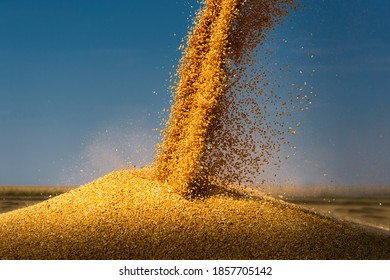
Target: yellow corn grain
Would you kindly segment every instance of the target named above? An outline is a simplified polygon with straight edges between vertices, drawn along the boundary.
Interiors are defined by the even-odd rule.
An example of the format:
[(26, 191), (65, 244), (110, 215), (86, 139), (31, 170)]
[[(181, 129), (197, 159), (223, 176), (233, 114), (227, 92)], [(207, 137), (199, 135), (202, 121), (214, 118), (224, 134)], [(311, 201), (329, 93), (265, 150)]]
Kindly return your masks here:
[[(274, 153), (280, 150), (280, 143), (288, 143), (284, 136), (284, 122), (274, 122), (270, 113), (276, 111), (278, 116), (290, 115), (286, 111), (287, 103), (293, 105), (294, 94), (289, 93), (290, 102), (282, 102), (271, 88), (279, 86), (276, 81), (267, 80), (268, 72), (263, 68), (256, 70), (252, 54), (260, 43), (264, 41), (268, 32), (295, 6), (291, 0), (206, 0), (196, 19), (196, 26), (190, 30), (178, 72), (171, 115), (163, 134), (163, 142), (159, 144), (154, 166), (136, 170), (115, 171), (86, 185), (32, 206), (0, 215), (0, 259), (390, 259), (390, 240), (388, 234), (354, 224), (335, 220), (269, 197), (258, 190), (231, 183), (244, 181), (264, 171), (263, 165), (279, 164), (280, 160)], [(261, 100), (253, 98), (257, 94)]]

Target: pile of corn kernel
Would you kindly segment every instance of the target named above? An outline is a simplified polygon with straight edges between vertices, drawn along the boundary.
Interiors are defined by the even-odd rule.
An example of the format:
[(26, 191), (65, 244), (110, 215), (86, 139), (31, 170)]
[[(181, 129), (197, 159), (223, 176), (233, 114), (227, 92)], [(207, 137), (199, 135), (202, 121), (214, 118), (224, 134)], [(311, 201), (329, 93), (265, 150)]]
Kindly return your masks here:
[(0, 215), (0, 259), (390, 259), (390, 236), (380, 232), (333, 220), (308, 212), (297, 207), (268, 197), (253, 189), (234, 187), (216, 187), (201, 199), (185, 198), (151, 176), (147, 170), (126, 171), (113, 172), (82, 187), (32, 206)]

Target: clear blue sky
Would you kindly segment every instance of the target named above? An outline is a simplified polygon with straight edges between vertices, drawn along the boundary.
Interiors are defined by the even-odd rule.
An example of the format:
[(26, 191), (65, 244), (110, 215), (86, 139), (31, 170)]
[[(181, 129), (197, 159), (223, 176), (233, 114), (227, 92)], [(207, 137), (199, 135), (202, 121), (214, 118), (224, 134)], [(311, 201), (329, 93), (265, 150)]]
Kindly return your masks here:
[[(197, 6), (196, 1), (169, 1), (89, 0), (83, 1), (35, 0), (0, 0), (0, 185), (55, 185), (84, 183), (122, 165), (128, 160), (140, 165), (151, 162), (156, 135), (151, 129), (159, 126), (159, 111), (169, 106), (169, 73), (180, 55), (177, 49), (189, 23), (188, 17), (194, 10), (191, 6)], [(283, 47), (275, 51), (282, 61), (287, 60), (293, 72), (315, 70), (315, 75), (308, 77), (318, 95), (313, 101), (312, 108), (301, 116), (302, 124), (296, 138), (298, 155), (287, 163), (280, 174), (299, 184), (390, 184), (390, 2), (386, 0), (330, 0), (316, 1), (302, 0), (305, 11), (299, 11), (288, 17), (284, 26), (276, 30), (275, 38)], [(315, 58), (308, 59), (309, 52)]]

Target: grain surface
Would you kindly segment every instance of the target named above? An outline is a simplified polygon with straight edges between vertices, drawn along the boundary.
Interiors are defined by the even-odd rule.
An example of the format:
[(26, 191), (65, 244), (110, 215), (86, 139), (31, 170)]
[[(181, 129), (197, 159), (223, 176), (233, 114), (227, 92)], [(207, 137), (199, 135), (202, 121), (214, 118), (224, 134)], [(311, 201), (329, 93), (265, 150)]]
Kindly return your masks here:
[(33, 206), (0, 215), (0, 259), (390, 259), (390, 235), (356, 225), (333, 220), (314, 214), (290, 204), (267, 197), (255, 189), (232, 187), (214, 187), (213, 192), (206, 195), (201, 199), (188, 199), (177, 193), (169, 186), (155, 180), (149, 171), (145, 169), (134, 171), (116, 171), (86, 185)]

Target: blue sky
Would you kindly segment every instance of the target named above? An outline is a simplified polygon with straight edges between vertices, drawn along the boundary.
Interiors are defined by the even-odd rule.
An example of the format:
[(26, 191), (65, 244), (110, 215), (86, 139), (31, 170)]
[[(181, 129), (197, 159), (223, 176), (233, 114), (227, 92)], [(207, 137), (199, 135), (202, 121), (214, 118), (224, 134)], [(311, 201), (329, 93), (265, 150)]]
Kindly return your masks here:
[[(189, 25), (188, 17), (197, 6), (196, 1), (128, 1), (123, 0), (49, 1), (0, 0), (0, 185), (48, 185), (81, 184), (122, 166), (127, 160), (142, 165), (151, 161), (157, 134), (151, 129), (159, 126), (161, 109), (169, 107), (169, 74), (181, 54), (176, 50)], [(390, 33), (390, 2), (386, 0), (330, 0), (316, 1), (302, 0), (305, 10), (295, 12), (286, 19), (285, 24), (274, 32), (276, 59), (289, 62), (293, 77), (301, 70), (315, 74), (306, 76), (318, 96), (312, 100), (312, 107), (300, 116), (302, 124), (295, 139), (298, 151), (297, 156), (285, 163), (279, 177), (296, 184), (390, 184)], [(308, 53), (314, 56), (308, 60)]]

